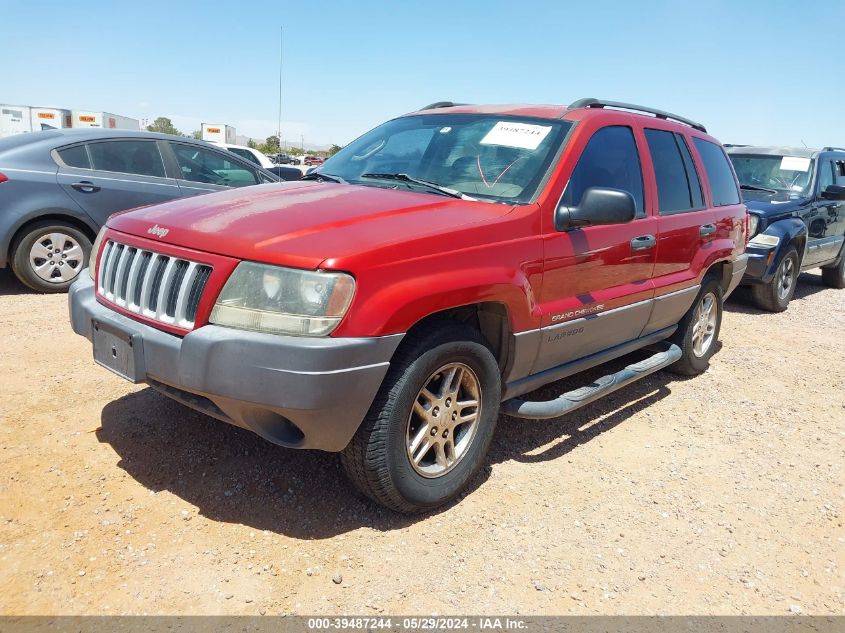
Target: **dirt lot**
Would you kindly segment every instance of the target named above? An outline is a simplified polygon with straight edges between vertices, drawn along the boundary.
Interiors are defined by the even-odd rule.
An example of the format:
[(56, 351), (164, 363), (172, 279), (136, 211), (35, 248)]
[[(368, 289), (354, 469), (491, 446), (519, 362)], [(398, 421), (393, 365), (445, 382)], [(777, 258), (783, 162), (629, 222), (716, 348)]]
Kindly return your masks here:
[(501, 417), (490, 459), (466, 498), (439, 513), (413, 518), (397, 517), (354, 496), (333, 455), (279, 449), (248, 433), (193, 413), (143, 387), (131, 385), (92, 363), (89, 343), (69, 331), (65, 296), (42, 296), (29, 293), (0, 270), (0, 473), (0, 614), (198, 613), (405, 614), (519, 613), (730, 614), (845, 614), (845, 362), (845, 292), (823, 288), (819, 274), (803, 274), (796, 298), (786, 314), (761, 314), (741, 296), (730, 301), (722, 329), (723, 346), (706, 375), (686, 380), (661, 372), (563, 420), (528, 423)]

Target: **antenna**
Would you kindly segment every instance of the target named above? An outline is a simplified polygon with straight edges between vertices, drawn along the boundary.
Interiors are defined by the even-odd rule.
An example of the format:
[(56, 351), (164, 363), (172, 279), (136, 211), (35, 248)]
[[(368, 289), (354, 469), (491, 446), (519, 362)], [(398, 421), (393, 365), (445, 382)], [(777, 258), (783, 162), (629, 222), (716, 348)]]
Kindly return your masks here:
[(802, 144), (805, 147), (803, 148), (808, 148), (808, 147), (804, 141), (802, 140), (804, 139), (800, 139)]
[[(282, 74), (283, 52), (283, 27), (280, 25), (279, 65), (279, 89), (278, 112), (278, 119), (277, 138), (279, 142), (279, 153), (281, 150), (281, 139), (282, 133), (281, 129), (282, 119)], [(282, 179), (280, 178), (279, 182), (281, 183)]]

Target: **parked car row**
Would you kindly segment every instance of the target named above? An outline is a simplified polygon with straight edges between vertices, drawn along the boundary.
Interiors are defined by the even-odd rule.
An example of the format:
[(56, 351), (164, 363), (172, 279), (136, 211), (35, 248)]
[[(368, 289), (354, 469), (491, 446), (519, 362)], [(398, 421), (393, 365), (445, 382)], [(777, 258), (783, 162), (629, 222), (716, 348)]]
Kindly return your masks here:
[[(245, 189), (158, 204), (111, 216), (91, 246), (87, 274), (79, 274), (88, 246), (35, 230), (36, 239), (11, 248), (40, 268), (60, 271), (72, 253), (78, 274), (69, 294), (72, 329), (92, 342), (95, 361), (128, 380), (145, 383), (172, 399), (283, 446), (339, 452), (348, 477), (362, 493), (394, 511), (413, 512), (437, 507), (462, 494), (485, 459), (500, 410), (515, 418), (544, 419), (561, 416), (663, 368), (688, 376), (704, 372), (717, 348), (725, 298), (742, 282), (791, 296), (799, 268), (822, 264), (826, 283), (842, 288), (845, 209), (839, 198), (845, 155), (831, 148), (807, 154), (722, 145), (699, 123), (671, 113), (626, 103), (584, 99), (567, 106), (471, 106), (441, 102), (392, 120), (368, 132), (296, 182), (282, 187)], [(20, 159), (31, 155), (35, 171), (68, 197), (64, 185), (106, 187), (92, 175), (100, 166), (98, 140), (46, 140), (46, 146), (19, 155), (10, 182), (0, 183), (0, 208), (6, 207), (3, 188), (26, 171)], [(164, 137), (149, 142), (161, 158), (161, 173), (179, 189), (191, 174), (234, 180), (244, 166), (199, 170), (198, 148)], [(546, 402), (529, 398), (534, 389), (638, 351), (636, 362)], [(771, 292), (753, 291), (765, 308), (780, 309)], [(9, 150), (0, 145), (0, 172), (4, 173)]]

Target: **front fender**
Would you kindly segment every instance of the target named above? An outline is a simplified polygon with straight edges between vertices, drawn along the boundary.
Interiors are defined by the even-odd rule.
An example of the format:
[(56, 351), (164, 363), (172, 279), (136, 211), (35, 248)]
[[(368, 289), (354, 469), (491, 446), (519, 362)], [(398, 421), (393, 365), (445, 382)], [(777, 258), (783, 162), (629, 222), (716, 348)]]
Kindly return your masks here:
[(748, 243), (747, 250), (749, 261), (743, 281), (747, 283), (770, 283), (774, 276), (777, 269), (790, 246), (795, 244), (801, 261), (804, 257), (807, 241), (807, 226), (798, 218), (787, 218), (772, 223)]

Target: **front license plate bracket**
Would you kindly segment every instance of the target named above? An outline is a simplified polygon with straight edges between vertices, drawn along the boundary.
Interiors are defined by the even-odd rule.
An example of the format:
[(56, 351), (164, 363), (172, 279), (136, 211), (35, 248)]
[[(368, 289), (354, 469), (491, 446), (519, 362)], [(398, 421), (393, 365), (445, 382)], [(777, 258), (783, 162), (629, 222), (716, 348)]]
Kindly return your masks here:
[(145, 371), (143, 349), (143, 340), (140, 335), (126, 333), (97, 320), (92, 320), (92, 339), (94, 358), (95, 362), (133, 383), (141, 383), (145, 378)]

